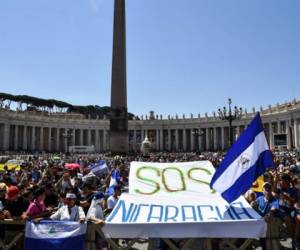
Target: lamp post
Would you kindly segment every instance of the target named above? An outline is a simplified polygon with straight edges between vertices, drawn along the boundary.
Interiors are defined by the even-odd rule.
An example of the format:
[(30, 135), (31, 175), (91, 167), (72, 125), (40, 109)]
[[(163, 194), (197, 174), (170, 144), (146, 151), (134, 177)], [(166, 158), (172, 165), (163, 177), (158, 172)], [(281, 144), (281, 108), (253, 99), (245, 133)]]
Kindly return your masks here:
[(232, 123), (234, 120), (238, 120), (241, 119), (242, 115), (243, 112), (241, 107), (239, 108), (236, 106), (235, 105), (233, 111), (231, 107), (232, 102), (231, 98), (228, 98), (228, 112), (225, 106), (224, 106), (222, 111), (219, 107), (218, 112), (218, 114), (221, 120), (227, 120), (229, 123), (229, 146), (231, 146), (233, 142), (233, 138)]
[(69, 129), (68, 128), (66, 132), (62, 134), (63, 138), (66, 140), (67, 146), (67, 154), (69, 154), (69, 141), (70, 139), (73, 135), (72, 131)]
[[(200, 128), (198, 129), (193, 129), (192, 134), (193, 136), (197, 138), (198, 144), (199, 144), (199, 137), (203, 136), (205, 134), (204, 131), (203, 132)], [(200, 146), (200, 145), (198, 145), (198, 149)]]

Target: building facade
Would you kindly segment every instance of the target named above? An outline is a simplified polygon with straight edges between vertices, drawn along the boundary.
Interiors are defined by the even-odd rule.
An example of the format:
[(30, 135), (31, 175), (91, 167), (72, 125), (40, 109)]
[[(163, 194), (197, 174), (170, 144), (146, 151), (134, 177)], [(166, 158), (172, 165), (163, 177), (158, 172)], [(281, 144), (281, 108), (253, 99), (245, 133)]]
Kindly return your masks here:
[[(6, 109), (0, 109), (0, 151), (29, 151), (66, 152), (69, 146), (87, 146), (94, 145), (96, 152), (103, 152), (110, 151), (109, 138), (110, 133), (109, 129), (110, 125), (108, 119), (87, 119), (83, 116), (79, 114), (56, 113), (25, 111), (14, 111)], [(209, 151), (224, 150), (229, 147), (229, 131), (228, 122), (221, 120), (216, 115), (200, 117), (200, 114), (196, 117), (190, 116), (189, 118), (176, 116), (165, 119), (161, 116), (156, 115), (152, 112), (144, 119), (142, 118), (129, 121), (128, 128), (129, 149), (132, 151), (139, 151), (141, 143), (144, 139), (147, 136), (152, 143), (153, 149), (157, 151)], [(264, 126), (267, 139), (271, 147), (282, 146), (289, 149), (300, 148), (300, 102), (294, 101), (279, 105), (269, 107), (260, 111)], [(255, 110), (250, 113), (245, 112), (242, 118), (233, 122), (233, 128), (234, 138), (237, 138), (254, 116)]]

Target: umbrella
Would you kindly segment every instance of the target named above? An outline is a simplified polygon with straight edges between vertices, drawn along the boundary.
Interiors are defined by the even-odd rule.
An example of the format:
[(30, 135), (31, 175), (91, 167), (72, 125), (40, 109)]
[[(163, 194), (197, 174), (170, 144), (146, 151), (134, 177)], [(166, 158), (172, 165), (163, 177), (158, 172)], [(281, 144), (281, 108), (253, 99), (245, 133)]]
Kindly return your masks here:
[(71, 170), (80, 169), (80, 165), (76, 163), (68, 163), (70, 164), (65, 164), (65, 168)]

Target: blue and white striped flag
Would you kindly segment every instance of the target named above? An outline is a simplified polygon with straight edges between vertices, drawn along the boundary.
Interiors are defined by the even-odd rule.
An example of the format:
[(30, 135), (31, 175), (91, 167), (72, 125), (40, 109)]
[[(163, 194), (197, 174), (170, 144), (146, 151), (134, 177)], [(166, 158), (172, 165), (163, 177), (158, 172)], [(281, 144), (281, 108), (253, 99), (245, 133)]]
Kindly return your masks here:
[(70, 250), (68, 249), (77, 250), (83, 250), (86, 230), (86, 223), (81, 224), (77, 222), (57, 221), (42, 221), (39, 223), (35, 223), (27, 221), (25, 230), (25, 250), (51, 250), (55, 249), (60, 250)]
[(106, 194), (110, 196), (111, 195), (114, 193), (114, 190), (116, 186), (120, 183), (121, 178), (120, 171), (115, 169), (114, 169), (111, 174), (111, 176), (109, 186), (106, 192)]
[(120, 177), (121, 178), (119, 170), (113, 170), (111, 176), (109, 187), (112, 187), (117, 186), (120, 181)]
[(96, 175), (105, 174), (103, 173), (108, 173), (108, 168), (106, 162), (104, 160), (100, 160), (100, 161), (96, 163), (89, 166), (90, 170), (91, 168), (91, 172), (92, 172)]
[(228, 151), (224, 159), (217, 169), (211, 181), (210, 186), (215, 190), (220, 193), (225, 200), (230, 203), (246, 192), (252, 185), (255, 180), (266, 171), (266, 169), (273, 166), (272, 154), (269, 148), (265, 135), (261, 119), (259, 113), (258, 113), (246, 129)]

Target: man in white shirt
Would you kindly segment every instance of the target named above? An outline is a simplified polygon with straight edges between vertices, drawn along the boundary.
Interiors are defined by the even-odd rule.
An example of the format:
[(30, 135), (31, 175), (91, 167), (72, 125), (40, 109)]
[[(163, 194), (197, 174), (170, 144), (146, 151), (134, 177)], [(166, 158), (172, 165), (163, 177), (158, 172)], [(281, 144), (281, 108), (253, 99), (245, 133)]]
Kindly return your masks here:
[(121, 187), (119, 185), (114, 187), (114, 191), (113, 195), (110, 196), (107, 201), (107, 208), (106, 212), (109, 213), (112, 211), (118, 200), (120, 195), (121, 195)]
[(85, 220), (85, 215), (83, 209), (79, 206), (75, 205), (76, 200), (77, 198), (75, 194), (73, 193), (67, 193), (66, 196), (66, 205), (65, 205), (60, 208), (52, 215), (49, 217), (53, 220), (72, 221), (78, 221), (82, 224)]

